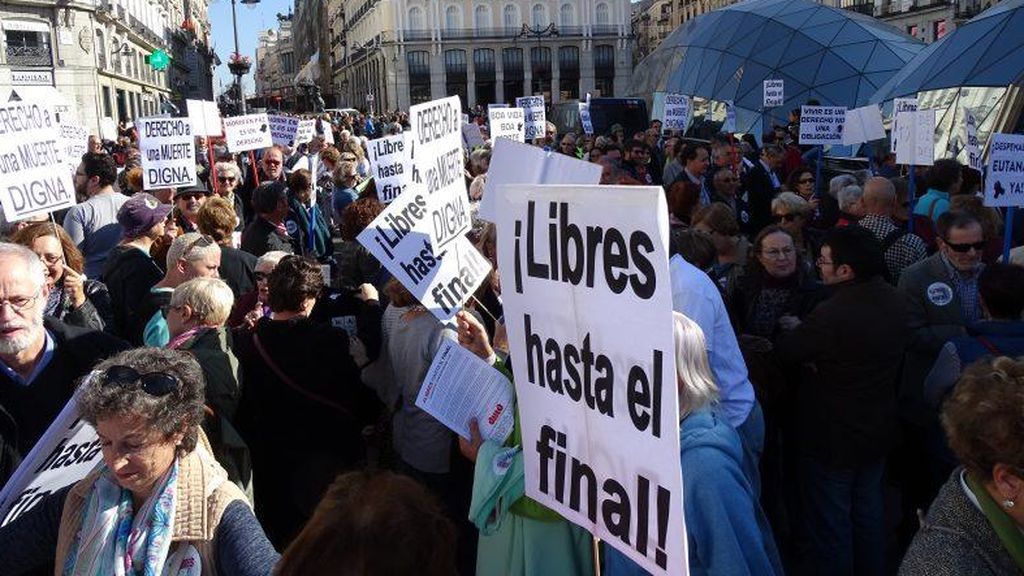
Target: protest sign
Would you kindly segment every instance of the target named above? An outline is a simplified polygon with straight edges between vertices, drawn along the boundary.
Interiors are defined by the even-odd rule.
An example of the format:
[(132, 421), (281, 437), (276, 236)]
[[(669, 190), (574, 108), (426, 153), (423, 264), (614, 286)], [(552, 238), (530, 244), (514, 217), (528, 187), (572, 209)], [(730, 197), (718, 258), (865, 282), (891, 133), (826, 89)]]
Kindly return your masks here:
[(763, 81), (763, 108), (779, 107), (784, 105), (784, 80), (778, 79), (769, 79)]
[(100, 138), (103, 140), (117, 140), (118, 134), (117, 126), (112, 117), (105, 117), (100, 120)]
[(370, 165), (376, 188), (378, 199), (385, 204), (390, 203), (404, 191), (410, 182), (411, 172), (408, 165), (408, 154), (406, 148), (405, 133), (395, 135), (370, 141), (368, 145)]
[(843, 131), (846, 114), (846, 107), (820, 106), (802, 106), (801, 111), (799, 141), (800, 145), (838, 145), (843, 143)]
[(196, 185), (197, 179), (193, 126), (187, 118), (144, 118), (138, 120), (139, 134), (139, 146), (143, 176), (143, 189), (148, 190)]
[(100, 442), (93, 427), (79, 418), (77, 394), (66, 404), (57, 417), (10, 478), (0, 494), (0, 526), (6, 525), (30, 510), (48, 495), (85, 477), (102, 459)]
[(506, 376), (454, 341), (443, 337), (416, 400), (416, 405), (465, 439), (471, 439), (469, 424), (472, 418), (477, 420), (482, 438), (503, 444), (512, 431), (514, 423), (514, 399), (512, 383)]
[(913, 112), (918, 110), (918, 102), (916, 98), (895, 98), (893, 102), (893, 111), (891, 119), (890, 132), (890, 150), (894, 152), (897, 148), (898, 134), (898, 126), (899, 116), (905, 112)]
[(561, 186), (504, 186), (497, 190), (499, 268), (504, 272), (502, 296), (519, 409), (527, 495), (586, 529), (655, 574), (683, 574), (687, 563), (679, 450), (679, 419), (668, 258), (668, 211), (661, 187)]
[(358, 237), (358, 241), (372, 253), (430, 312), (443, 321), (451, 319), (488, 276), (492, 268), (490, 263), (471, 243), (465, 236), (461, 235), (445, 249), (437, 251), (431, 243), (427, 229), (430, 225), (426, 193), (421, 189), (410, 187), (390, 204)]
[(295, 146), (311, 142), (315, 135), (316, 131), (316, 120), (312, 119), (304, 119), (299, 121), (295, 132), (294, 143)]
[(721, 131), (727, 133), (731, 133), (736, 131), (736, 112), (734, 104), (731, 100), (725, 103), (726, 116), (722, 126)]
[(470, 150), (487, 145), (481, 133), (479, 125), (472, 123), (468, 123), (464, 122), (462, 125), (462, 138), (464, 147)]
[(492, 109), (499, 108), (505, 108), (509, 107), (507, 103), (489, 103), (488, 106), (488, 112)]
[(992, 207), (1011, 207), (1024, 206), (1024, 135), (995, 133), (991, 138), (989, 146), (989, 168), (985, 184), (984, 206)]
[(428, 199), (427, 216), (429, 239), (436, 254), (448, 244), (464, 236), (471, 226), (471, 215), (463, 169), (463, 161), (461, 121), (461, 104), (458, 95), (410, 107), (410, 117), (411, 130), (407, 142), (411, 143), (410, 158), (420, 177), (413, 182), (421, 182)]
[(689, 124), (692, 112), (692, 106), (690, 98), (688, 96), (676, 94), (667, 94), (665, 98), (664, 107), (663, 129), (686, 131)]
[(983, 172), (983, 164), (979, 140), (977, 135), (978, 123), (976, 116), (971, 109), (964, 107), (964, 124), (965, 152), (968, 160), (967, 165), (971, 168), (979, 172)]
[(294, 147), (296, 134), (299, 126), (299, 119), (295, 117), (275, 115), (268, 115), (268, 120), (273, 144), (279, 146)]
[(60, 132), (64, 142), (66, 164), (74, 169), (78, 166), (82, 157), (88, 150), (88, 143), (89, 133), (84, 127), (76, 123), (66, 122), (60, 124)]
[(75, 205), (75, 192), (71, 174), (65, 167), (68, 162), (66, 145), (50, 103), (18, 101), (0, 104), (0, 115), (4, 120), (0, 124), (0, 201), (7, 221), (11, 222)]
[(590, 135), (594, 135), (594, 130), (590, 114), (589, 102), (580, 102), (578, 105), (581, 124), (585, 134)]
[(335, 145), (335, 141), (332, 124), (322, 119), (319, 122), (319, 130), (322, 134), (324, 139), (324, 143), (331, 146)]
[(885, 132), (882, 120), (881, 112), (877, 105), (872, 104), (859, 108), (846, 110), (845, 121), (842, 134), (842, 145), (858, 144), (885, 138)]
[(907, 111), (900, 114), (896, 127), (898, 132), (897, 137), (896, 160), (897, 164), (920, 165), (933, 165), (934, 158), (935, 109)]
[(251, 114), (245, 116), (227, 117), (223, 121), (228, 150), (235, 153), (267, 148), (273, 145), (272, 135), (270, 129), (267, 114)]
[(526, 140), (532, 140), (536, 138), (541, 138), (545, 136), (546, 123), (544, 98), (541, 96), (528, 96), (516, 98), (516, 107), (524, 109), (525, 127), (525, 136)]
[(197, 136), (221, 136), (222, 132), (221, 125), (221, 118), (218, 106), (215, 102), (199, 100), (186, 100), (189, 121), (192, 122), (193, 130), (193, 134)]
[(591, 185), (600, 183), (601, 166), (555, 152), (547, 152), (534, 146), (515, 142), (505, 139), (495, 141), (483, 197), (479, 206), (478, 217), (493, 222), (497, 221), (495, 191), (500, 186), (506, 184), (576, 184)]
[(520, 108), (509, 108), (494, 108), (489, 110), (489, 124), (492, 141), (501, 138), (510, 139), (519, 142), (525, 142), (525, 111)]

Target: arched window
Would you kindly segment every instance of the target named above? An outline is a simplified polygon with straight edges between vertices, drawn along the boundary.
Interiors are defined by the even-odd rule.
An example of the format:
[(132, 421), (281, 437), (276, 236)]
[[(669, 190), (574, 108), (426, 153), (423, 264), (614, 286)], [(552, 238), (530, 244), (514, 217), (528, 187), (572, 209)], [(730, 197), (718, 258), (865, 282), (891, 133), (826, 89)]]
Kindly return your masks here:
[(610, 23), (610, 19), (609, 8), (607, 3), (602, 2), (596, 5), (596, 24), (601, 25), (607, 25)]
[(424, 21), (423, 10), (419, 7), (414, 6), (409, 9), (408, 18), (408, 25), (411, 30), (424, 30)]
[(532, 25), (536, 28), (547, 26), (548, 24), (547, 16), (545, 6), (541, 4), (535, 4), (532, 9)]
[(509, 4), (504, 7), (503, 16), (503, 24), (505, 28), (510, 29), (518, 28), (521, 23), (519, 19), (517, 9), (515, 5)]
[(490, 9), (484, 5), (479, 5), (475, 8), (474, 19), (474, 25), (479, 30), (489, 28), (491, 27), (491, 20)]
[(574, 26), (574, 10), (572, 4), (566, 3), (560, 7), (559, 24), (562, 27)]
[(445, 9), (445, 29), (450, 30), (461, 28), (461, 20), (458, 6), (450, 5)]

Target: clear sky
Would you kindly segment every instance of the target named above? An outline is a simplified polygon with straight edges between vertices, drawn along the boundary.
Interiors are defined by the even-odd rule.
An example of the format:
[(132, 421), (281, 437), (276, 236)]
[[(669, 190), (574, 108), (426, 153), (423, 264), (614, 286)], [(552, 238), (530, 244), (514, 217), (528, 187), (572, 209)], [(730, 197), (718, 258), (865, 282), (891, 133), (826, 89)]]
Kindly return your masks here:
[[(241, 53), (254, 59), (259, 31), (277, 27), (276, 17), (278, 13), (287, 14), (293, 0), (262, 0), (259, 4), (252, 7), (238, 3), (236, 7), (238, 26), (239, 45)], [(230, 85), (234, 80), (227, 67), (227, 62), (234, 49), (234, 43), (230, 0), (211, 0), (209, 14), (212, 30), (212, 41), (216, 51), (223, 63), (215, 70), (214, 97), (218, 96), (221, 91), (221, 87)], [(244, 81), (245, 93), (250, 93), (253, 89), (253, 76), (256, 65)]]

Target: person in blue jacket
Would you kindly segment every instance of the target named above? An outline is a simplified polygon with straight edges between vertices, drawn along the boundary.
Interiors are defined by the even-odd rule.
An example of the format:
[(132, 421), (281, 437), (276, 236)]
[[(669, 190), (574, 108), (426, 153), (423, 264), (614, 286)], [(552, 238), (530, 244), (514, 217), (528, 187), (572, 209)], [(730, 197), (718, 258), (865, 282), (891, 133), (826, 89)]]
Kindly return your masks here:
[[(742, 466), (743, 452), (739, 436), (716, 411), (718, 392), (709, 368), (704, 336), (698, 325), (685, 316), (673, 312), (680, 411), (680, 445), (689, 572), (691, 576), (716, 575), (742, 576), (784, 574), (769, 525)], [(644, 570), (618, 550), (606, 545), (604, 575), (611, 576), (647, 574)]]

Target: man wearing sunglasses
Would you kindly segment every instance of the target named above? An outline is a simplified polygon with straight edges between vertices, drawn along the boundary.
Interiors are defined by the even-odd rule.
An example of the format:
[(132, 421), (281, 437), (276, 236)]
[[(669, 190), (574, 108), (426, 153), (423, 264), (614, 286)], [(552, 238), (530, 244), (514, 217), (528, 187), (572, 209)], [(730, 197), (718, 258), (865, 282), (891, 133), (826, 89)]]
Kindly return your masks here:
[[(897, 286), (907, 297), (912, 339), (905, 358), (903, 383), (900, 395), (900, 408), (908, 440), (908, 451), (922, 458), (926, 457), (930, 444), (927, 439), (941, 432), (935, 410), (926, 405), (923, 395), (923, 384), (945, 341), (965, 334), (967, 325), (983, 319), (977, 280), (984, 266), (981, 260), (985, 242), (982, 225), (976, 217), (964, 212), (944, 212), (937, 220), (939, 252), (905, 269)], [(909, 493), (921, 496), (921, 501), (909, 504), (925, 508), (945, 478), (917, 478), (919, 485)], [(910, 470), (928, 470), (928, 461), (906, 462)]]

